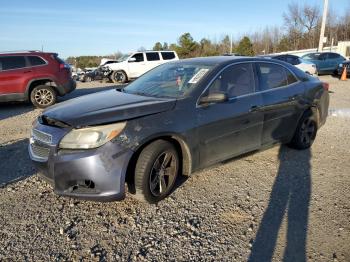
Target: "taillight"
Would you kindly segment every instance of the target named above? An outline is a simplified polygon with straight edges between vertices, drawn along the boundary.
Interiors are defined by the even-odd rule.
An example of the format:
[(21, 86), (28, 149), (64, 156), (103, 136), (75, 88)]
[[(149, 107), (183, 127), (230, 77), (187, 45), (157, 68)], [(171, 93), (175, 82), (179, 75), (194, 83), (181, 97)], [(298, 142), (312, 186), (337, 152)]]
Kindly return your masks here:
[(67, 64), (60, 63), (59, 66), (60, 69), (70, 69), (70, 66)]
[(329, 91), (329, 83), (323, 82), (322, 81), (322, 85), (325, 91)]

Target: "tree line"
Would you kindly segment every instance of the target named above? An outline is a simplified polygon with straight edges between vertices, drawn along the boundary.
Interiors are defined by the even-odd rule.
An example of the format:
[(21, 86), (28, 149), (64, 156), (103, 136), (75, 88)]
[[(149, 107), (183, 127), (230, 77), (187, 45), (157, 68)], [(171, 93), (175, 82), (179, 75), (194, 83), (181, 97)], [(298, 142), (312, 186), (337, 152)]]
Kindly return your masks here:
[[(322, 17), (320, 5), (312, 5), (305, 3), (301, 5), (297, 3), (291, 3), (283, 14), (283, 26), (267, 26), (263, 29), (252, 33), (246, 33), (238, 40), (234, 40), (232, 44), (232, 52), (235, 53), (248, 56), (266, 54), (294, 50), (314, 48), (318, 46)], [(185, 33), (179, 37), (177, 43), (169, 44), (165, 43), (162, 45), (159, 41), (154, 44), (153, 50), (165, 50), (168, 48), (176, 51), (181, 58), (186, 58), (200, 56), (206, 56), (219, 55), (231, 52), (231, 40), (229, 35), (225, 35), (218, 41), (213, 41), (207, 38), (203, 38), (198, 42), (194, 40), (190, 33)], [(327, 39), (326, 45), (331, 45), (332, 41), (335, 46), (340, 41), (350, 40), (350, 4), (348, 10), (342, 15), (337, 14), (333, 9), (330, 9), (327, 16), (326, 30), (325, 35)]]
[[(283, 26), (267, 26), (261, 30), (255, 32), (242, 34), (242, 37), (234, 39), (231, 44), (231, 39), (229, 35), (223, 35), (219, 41), (214, 40), (207, 38), (203, 38), (197, 41), (193, 38), (189, 32), (182, 34), (178, 39), (176, 43), (170, 43), (157, 41), (153, 46), (153, 50), (173, 50), (177, 52), (180, 58), (186, 58), (202, 56), (214, 56), (232, 52), (242, 55), (250, 56), (280, 52), (291, 50), (314, 48), (318, 46), (322, 18), (321, 11), (321, 7), (317, 5), (291, 3), (283, 14)], [(334, 46), (340, 41), (350, 40), (350, 4), (348, 10), (342, 15), (337, 14), (334, 10), (330, 9), (328, 13), (325, 36), (327, 37), (327, 41), (326, 45), (331, 45), (333, 39)], [(72, 64), (82, 68), (89, 67), (93, 67), (99, 64), (102, 57), (92, 56), (85, 56), (81, 57), (69, 57), (67, 60)], [(117, 58), (122, 55), (119, 51), (116, 53), (105, 57)], [(140, 47), (138, 51), (144, 51), (145, 47)]]

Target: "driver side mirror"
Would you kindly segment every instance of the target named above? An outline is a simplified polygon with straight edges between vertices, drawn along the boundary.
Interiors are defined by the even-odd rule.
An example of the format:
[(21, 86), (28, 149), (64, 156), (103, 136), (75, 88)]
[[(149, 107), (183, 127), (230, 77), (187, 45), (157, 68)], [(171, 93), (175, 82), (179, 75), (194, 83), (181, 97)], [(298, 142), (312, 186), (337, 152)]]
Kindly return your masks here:
[(218, 93), (212, 93), (206, 96), (200, 98), (199, 103), (200, 105), (214, 103), (220, 103), (228, 101), (228, 97), (226, 93), (222, 93), (216, 92)]
[(128, 62), (136, 62), (136, 58), (134, 57), (130, 57), (132, 58), (129, 58)]

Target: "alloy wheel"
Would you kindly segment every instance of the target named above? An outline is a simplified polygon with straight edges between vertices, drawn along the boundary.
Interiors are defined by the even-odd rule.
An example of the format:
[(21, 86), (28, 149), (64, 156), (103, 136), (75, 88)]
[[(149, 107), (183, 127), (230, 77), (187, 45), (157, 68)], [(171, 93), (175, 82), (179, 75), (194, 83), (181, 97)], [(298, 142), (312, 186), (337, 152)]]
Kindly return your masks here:
[(176, 177), (177, 171), (178, 173), (177, 166), (177, 158), (173, 153), (169, 152), (165, 152), (158, 156), (158, 157), (154, 163), (149, 177), (149, 185), (151, 193), (155, 196), (160, 196), (166, 194), (173, 184)]
[(46, 89), (39, 89), (35, 91), (34, 98), (37, 103), (42, 106), (46, 106), (51, 104), (54, 98), (54, 96), (52, 92), (50, 90)]
[(308, 118), (302, 123), (301, 130), (301, 139), (302, 143), (309, 144), (314, 139), (315, 133), (316, 128), (315, 123), (312, 119)]

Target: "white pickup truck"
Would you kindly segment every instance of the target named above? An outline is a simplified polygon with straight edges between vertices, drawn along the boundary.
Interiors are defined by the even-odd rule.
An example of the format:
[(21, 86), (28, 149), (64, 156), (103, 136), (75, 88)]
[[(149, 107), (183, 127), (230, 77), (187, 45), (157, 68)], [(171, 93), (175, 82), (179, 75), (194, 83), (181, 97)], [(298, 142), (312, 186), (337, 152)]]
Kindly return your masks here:
[(111, 80), (115, 83), (124, 83), (131, 79), (134, 79), (138, 77), (157, 66), (170, 61), (175, 60), (179, 60), (178, 55), (173, 51), (145, 51), (141, 52), (136, 52), (126, 55), (122, 56), (117, 62), (105, 65), (110, 68), (112, 72), (110, 76)]

